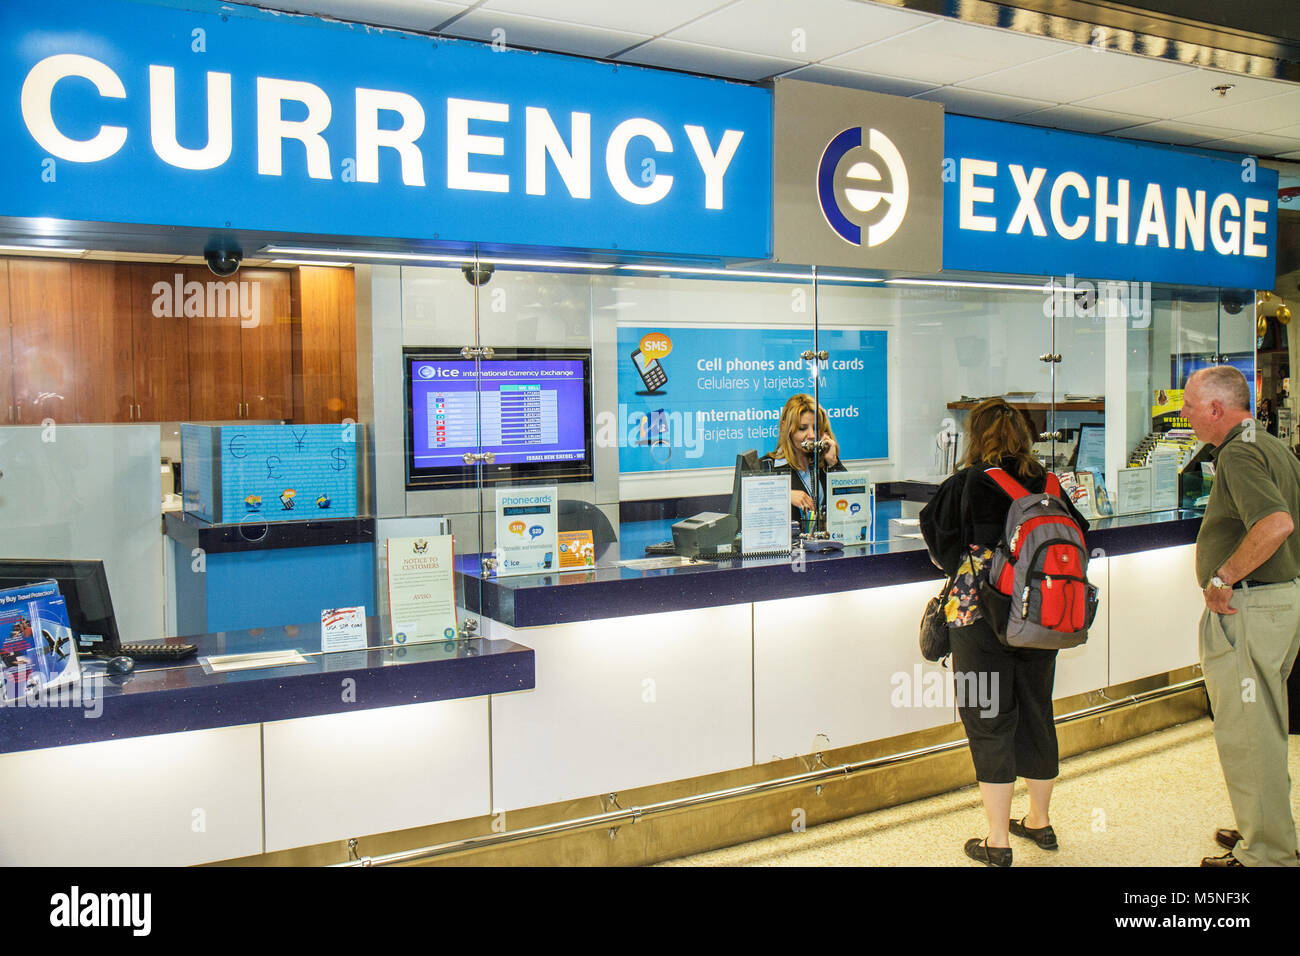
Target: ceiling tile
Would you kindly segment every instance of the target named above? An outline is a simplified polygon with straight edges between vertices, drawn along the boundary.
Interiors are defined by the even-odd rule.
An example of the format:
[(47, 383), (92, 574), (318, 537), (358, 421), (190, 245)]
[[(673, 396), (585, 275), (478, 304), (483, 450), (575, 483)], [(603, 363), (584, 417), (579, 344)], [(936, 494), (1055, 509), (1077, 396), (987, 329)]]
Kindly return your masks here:
[(1196, 144), (1205, 148), (1270, 156), (1277, 155), (1300, 148), (1300, 138), (1288, 137), (1279, 137), (1257, 134), (1243, 134), (1239, 136), (1204, 142)]
[(1151, 122), (1156, 118), (1086, 109), (1070, 106), (1057, 106), (1040, 111), (1019, 116), (1016, 121), (1051, 128), (1089, 133), (1104, 133)]
[(1226, 104), (1216, 108), (1188, 115), (1186, 119), (1199, 125), (1258, 133), (1269, 131), (1292, 125), (1300, 118), (1300, 87), (1292, 85), (1292, 91), (1242, 104), (1233, 103), (1236, 90), (1230, 91), (1222, 101), (1216, 95), (1215, 100)]
[(447, 0), (258, 0), (258, 6), (288, 11), (329, 17), (343, 20), (375, 24), (408, 30), (427, 32), (471, 6), (470, 2), (451, 2)]
[(1276, 136), (1294, 137), (1300, 138), (1300, 124), (1297, 124), (1266, 131), (1271, 135)]
[(618, 57), (618, 60), (750, 81), (764, 79), (802, 65), (799, 61), (772, 58), (740, 53), (730, 50), (663, 38), (650, 41)]
[(735, 3), (670, 32), (671, 38), (782, 58), (795, 58), (804, 62), (815, 62), (932, 22), (933, 18), (926, 15), (861, 3), (856, 0), (802, 0), (797, 5), (785, 0), (740, 0)]
[(1179, 145), (1189, 145), (1205, 142), (1221, 136), (1223, 131), (1208, 127), (1199, 127), (1189, 124), (1166, 121), (1162, 121), (1113, 131), (1112, 135), (1125, 138), (1137, 139)]
[(790, 78), (900, 96), (912, 96), (935, 88), (934, 84), (905, 80), (831, 67), (820, 64), (812, 64), (784, 75)]
[(648, 39), (647, 35), (613, 31), (594, 27), (479, 9), (460, 18), (444, 30), (447, 35), (486, 41), (499, 40), (508, 46), (528, 47), (592, 57), (606, 57)]
[(952, 87), (944, 87), (912, 97), (943, 103), (948, 112), (994, 119), (1007, 119), (1042, 110), (1055, 104), (1039, 101), (979, 92)]
[(1256, 100), (1289, 92), (1295, 88), (1293, 84), (1197, 68), (1130, 89), (1073, 101), (1076, 106), (1152, 115), (1165, 119), (1180, 118), (1221, 107), (1225, 102), (1211, 90), (1218, 84), (1232, 84), (1236, 88), (1229, 94), (1238, 106)]
[(1018, 95), (1031, 91), (1035, 97), (1062, 103), (1072, 103), (1085, 98), (1113, 92), (1194, 69), (1177, 63), (1129, 55), (1096, 47), (1069, 49), (1058, 54), (961, 82), (962, 87), (1007, 95)]
[(1300, 160), (1300, 150), (1289, 153), (1280, 154), (1278, 158), (1293, 160)]
[(921, 81), (950, 84), (1055, 54), (1069, 48), (1069, 44), (990, 28), (944, 20), (936, 21), (922, 27), (827, 60), (828, 65)]
[(600, 28), (656, 36), (732, 3), (736, 0), (656, 0), (652, 3), (612, 3), (607, 0), (488, 0), (477, 9), (520, 14)]

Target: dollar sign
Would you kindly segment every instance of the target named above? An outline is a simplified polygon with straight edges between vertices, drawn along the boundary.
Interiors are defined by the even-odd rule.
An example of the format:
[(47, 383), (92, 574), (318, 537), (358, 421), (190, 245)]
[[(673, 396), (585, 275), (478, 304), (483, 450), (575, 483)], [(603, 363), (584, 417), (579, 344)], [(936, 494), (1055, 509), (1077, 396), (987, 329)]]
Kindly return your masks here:
[(347, 458), (342, 448), (334, 448), (331, 454), (331, 463), (330, 467), (335, 471), (341, 471), (345, 469), (347, 465)]

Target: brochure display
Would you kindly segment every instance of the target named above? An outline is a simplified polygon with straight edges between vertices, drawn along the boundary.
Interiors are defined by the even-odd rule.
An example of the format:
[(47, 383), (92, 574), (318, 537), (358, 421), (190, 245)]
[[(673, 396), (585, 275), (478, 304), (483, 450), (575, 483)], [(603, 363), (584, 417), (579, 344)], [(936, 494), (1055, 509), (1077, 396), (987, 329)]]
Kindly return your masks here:
[(743, 553), (786, 552), (791, 551), (790, 480), (786, 474), (745, 476), (741, 480), (741, 513), (743, 517), (741, 532), (741, 549)]
[(595, 567), (595, 552), (592, 533), (589, 529), (581, 531), (567, 531), (558, 533), (559, 551), (559, 565), (561, 569), (590, 568)]
[(830, 472), (827, 477), (828, 504), (826, 529), (831, 539), (848, 544), (864, 544), (874, 540), (874, 489), (870, 481), (870, 473), (866, 471)]
[(55, 581), (42, 581), (27, 586), (0, 591), (0, 700), (10, 704), (78, 680), (80, 673), (75, 641), (69, 622), (65, 602)]
[(558, 536), (557, 521), (558, 489), (554, 486), (501, 488), (496, 489), (496, 574), (500, 576), (537, 573), (557, 568)]
[(395, 644), (450, 640), (454, 639), (458, 632), (454, 594), (453, 570), (454, 566), (454, 541), (451, 535), (425, 537), (389, 538), (387, 544), (388, 603), (391, 632)]

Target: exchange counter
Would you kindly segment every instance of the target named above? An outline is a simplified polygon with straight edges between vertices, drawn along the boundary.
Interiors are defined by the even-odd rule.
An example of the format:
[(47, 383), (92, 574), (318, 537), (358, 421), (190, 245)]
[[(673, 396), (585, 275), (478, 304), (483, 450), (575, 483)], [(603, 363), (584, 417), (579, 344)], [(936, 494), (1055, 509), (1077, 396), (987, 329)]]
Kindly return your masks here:
[[(91, 679), (100, 714), (54, 708), (0, 708), (0, 799), (11, 809), (0, 833), (0, 862), (189, 864), (238, 858), (459, 820), (488, 824), (503, 813), (730, 771), (948, 725), (956, 720), (951, 672), (919, 659), (916, 625), (941, 580), (918, 541), (896, 541), (797, 559), (748, 559), (647, 570), (619, 565), (616, 545), (594, 570), (484, 580), (467, 559), (457, 574), (463, 614), (480, 622), (478, 639), (393, 648), (382, 621), (371, 619), (367, 651), (319, 654), (319, 624), (233, 631), (194, 638), (201, 656), (290, 647), (303, 651), (307, 665), (215, 675), (199, 664), (142, 669), (120, 684)], [(1101, 607), (1087, 644), (1059, 654), (1055, 694), (1064, 698), (1184, 668), (1197, 662), (1196, 625), (1202, 602), (1192, 569), (1198, 516), (1182, 512), (1102, 520), (1087, 536)]]

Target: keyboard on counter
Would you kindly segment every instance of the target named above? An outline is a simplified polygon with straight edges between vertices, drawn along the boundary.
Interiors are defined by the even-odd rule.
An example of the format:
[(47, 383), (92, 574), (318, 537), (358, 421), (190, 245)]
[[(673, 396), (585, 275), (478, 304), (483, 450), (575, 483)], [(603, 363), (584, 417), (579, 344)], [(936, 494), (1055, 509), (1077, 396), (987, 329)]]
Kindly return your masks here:
[(136, 643), (130, 644), (120, 644), (118, 651), (119, 656), (128, 657), (136, 661), (155, 662), (162, 662), (178, 660), (188, 657), (196, 653), (198, 646), (190, 644)]

